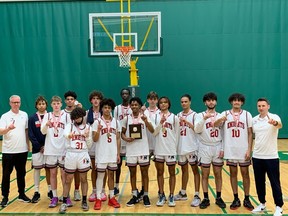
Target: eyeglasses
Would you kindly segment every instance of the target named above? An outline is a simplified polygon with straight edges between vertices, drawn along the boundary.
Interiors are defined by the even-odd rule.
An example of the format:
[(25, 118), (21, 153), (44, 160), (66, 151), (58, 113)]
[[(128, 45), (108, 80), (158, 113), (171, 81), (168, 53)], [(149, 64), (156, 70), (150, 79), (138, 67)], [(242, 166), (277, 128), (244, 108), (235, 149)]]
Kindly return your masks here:
[(20, 104), (22, 102), (10, 102), (13, 104)]

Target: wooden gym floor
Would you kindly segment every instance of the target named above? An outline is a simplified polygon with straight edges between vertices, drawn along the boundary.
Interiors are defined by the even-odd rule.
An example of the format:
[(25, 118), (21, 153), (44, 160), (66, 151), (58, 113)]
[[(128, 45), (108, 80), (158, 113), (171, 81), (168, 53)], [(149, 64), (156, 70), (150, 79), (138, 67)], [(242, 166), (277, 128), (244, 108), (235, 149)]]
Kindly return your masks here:
[[(122, 207), (117, 210), (107, 205), (107, 201), (102, 203), (102, 208), (99, 212), (93, 209), (94, 203), (89, 203), (90, 210), (87, 212), (83, 212), (80, 207), (81, 201), (76, 202), (72, 200), (75, 206), (68, 208), (67, 213), (75, 215), (83, 214), (88, 215), (146, 215), (166, 215), (170, 214), (175, 215), (224, 215), (251, 215), (251, 213), (242, 206), (236, 210), (230, 210), (229, 206), (233, 199), (229, 178), (229, 170), (227, 166), (223, 166), (223, 180), (222, 197), (227, 205), (227, 209), (221, 209), (215, 205), (215, 198), (216, 193), (215, 188), (214, 177), (211, 172), (209, 183), (209, 196), (211, 204), (207, 209), (201, 209), (197, 207), (189, 207), (194, 191), (193, 175), (191, 169), (189, 175), (190, 176), (187, 189), (188, 201), (176, 201), (176, 207), (170, 207), (166, 204), (162, 207), (156, 207), (158, 189), (156, 177), (156, 170), (153, 162), (151, 162), (149, 173), (150, 174), (149, 195), (151, 203), (151, 207), (145, 208), (141, 202), (133, 207), (127, 207), (125, 203), (131, 199), (131, 191), (129, 173), (128, 168), (123, 164), (122, 172), (120, 182), (120, 193), (117, 198)], [(57, 215), (59, 210), (60, 204), (55, 208), (48, 208), (49, 202), (47, 195), (47, 187), (44, 172), (42, 169), (41, 174), (40, 191), (41, 199), (37, 204), (28, 203), (23, 203), (16, 200), (18, 195), (15, 171), (11, 175), (9, 202), (8, 206), (0, 210), (0, 215)], [(283, 210), (288, 216), (288, 139), (279, 139), (279, 153), (281, 161), (280, 167), (281, 169), (281, 179), (284, 202)], [(26, 186), (26, 195), (32, 198), (34, 192), (33, 171), (31, 168), (31, 157), (27, 163)], [(268, 178), (266, 182), (267, 188), (267, 210), (261, 215), (273, 215), (274, 209), (274, 205)], [(250, 166), (251, 187), (250, 192), (252, 204), (255, 206), (259, 204), (256, 193), (252, 166)], [(181, 168), (177, 165), (176, 170), (177, 176), (175, 194), (181, 189)], [(239, 175), (238, 181), (239, 191), (239, 196), (242, 202), (244, 196), (241, 176)], [(166, 168), (165, 177), (165, 189), (167, 195), (168, 193), (168, 174)], [(89, 171), (88, 176), (88, 184), (89, 182), (88, 196), (90, 195), (92, 186)], [(140, 189), (141, 185), (140, 178), (140, 173), (137, 174), (138, 180), (137, 184)], [(59, 184), (58, 195), (62, 193), (62, 188)], [(1, 178), (2, 180), (2, 164), (0, 167)], [(203, 198), (202, 188), (199, 195)], [(71, 195), (73, 191), (74, 184), (72, 183)], [(109, 191), (106, 184), (106, 192)], [(1, 154), (0, 164), (2, 160)]]

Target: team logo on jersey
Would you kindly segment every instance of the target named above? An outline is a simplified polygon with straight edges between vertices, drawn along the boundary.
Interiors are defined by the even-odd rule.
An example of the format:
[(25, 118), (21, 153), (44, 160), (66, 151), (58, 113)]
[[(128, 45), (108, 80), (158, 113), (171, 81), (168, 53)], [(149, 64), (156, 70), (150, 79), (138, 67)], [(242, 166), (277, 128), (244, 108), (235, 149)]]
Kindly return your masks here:
[(211, 128), (215, 127), (214, 126), (214, 123), (210, 122), (207, 122), (206, 125), (206, 129)]
[(232, 122), (228, 122), (227, 125), (227, 129), (231, 128), (232, 127), (239, 127), (243, 129), (245, 129), (245, 124), (243, 122), (239, 122), (233, 121)]
[(35, 125), (37, 128), (41, 127), (41, 122), (39, 121), (35, 121)]

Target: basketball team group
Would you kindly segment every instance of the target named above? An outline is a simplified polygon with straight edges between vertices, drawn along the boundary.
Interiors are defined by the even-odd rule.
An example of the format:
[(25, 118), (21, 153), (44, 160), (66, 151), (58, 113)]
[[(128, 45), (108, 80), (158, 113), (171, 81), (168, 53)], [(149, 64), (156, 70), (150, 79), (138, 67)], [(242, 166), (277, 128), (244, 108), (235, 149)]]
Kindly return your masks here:
[[(41, 199), (39, 189), (41, 168), (45, 169), (48, 193), (50, 201), (49, 208), (56, 208), (60, 202), (59, 213), (66, 213), (69, 207), (73, 207), (71, 185), (74, 180), (74, 201), (81, 201), (81, 208), (85, 211), (89, 210), (88, 202), (94, 202), (94, 210), (101, 210), (101, 206), (108, 200), (108, 205), (115, 209), (121, 207), (116, 197), (119, 193), (119, 182), (123, 158), (129, 169), (132, 196), (125, 206), (131, 207), (141, 203), (146, 207), (151, 206), (149, 196), (149, 164), (154, 162), (157, 172), (158, 194), (157, 206), (162, 207), (166, 204), (170, 207), (175, 207), (177, 201), (188, 200), (187, 194), (188, 174), (191, 166), (194, 179), (194, 192), (190, 206), (204, 209), (210, 206), (210, 200), (208, 190), (210, 170), (211, 166), (214, 174), (216, 189), (215, 204), (221, 208), (226, 208), (226, 202), (221, 198), (222, 180), (222, 168), (225, 162), (229, 167), (231, 188), (233, 192), (234, 199), (229, 207), (234, 210), (242, 206), (254, 213), (260, 213), (266, 210), (266, 192), (265, 179), (267, 175), (271, 184), (275, 206), (274, 216), (282, 215), (283, 199), (280, 180), (280, 167), (277, 144), (278, 131), (282, 126), (280, 117), (269, 112), (270, 104), (266, 98), (259, 98), (256, 103), (259, 114), (253, 118), (248, 111), (241, 109), (245, 101), (245, 96), (239, 93), (232, 94), (227, 100), (232, 108), (221, 113), (216, 112), (217, 95), (211, 91), (203, 96), (203, 102), (206, 107), (205, 111), (196, 114), (191, 108), (191, 98), (190, 94), (184, 94), (180, 99), (182, 110), (177, 115), (169, 111), (171, 104), (168, 96), (158, 97), (157, 93), (152, 91), (147, 94), (147, 105), (138, 97), (131, 97), (129, 88), (125, 88), (120, 91), (122, 103), (117, 106), (113, 99), (105, 98), (100, 91), (93, 91), (88, 95), (92, 107), (87, 110), (83, 109), (81, 103), (77, 101), (77, 93), (69, 91), (64, 94), (66, 108), (62, 108), (62, 99), (58, 96), (52, 96), (50, 103), (53, 111), (47, 112), (48, 102), (43, 96), (38, 96), (35, 102), (36, 113), (28, 117), (27, 113), (20, 110), (21, 102), (20, 96), (14, 94), (9, 98), (10, 110), (2, 115), (0, 121), (0, 133), (3, 137), (2, 146), (2, 181), (1, 190), (3, 198), (1, 202), (2, 209), (9, 204), (10, 176), (15, 166), (19, 194), (18, 201), (36, 203)], [(27, 156), (32, 143), (32, 166), (34, 170), (34, 194), (31, 200), (25, 193), (25, 181)], [(256, 189), (260, 205), (254, 207), (250, 201), (250, 182), (249, 165), (253, 166)], [(177, 163), (181, 168), (181, 188), (175, 193), (176, 180), (175, 167)], [(244, 191), (244, 197), (238, 196), (238, 170), (241, 174)], [(169, 191), (164, 192), (164, 169), (168, 168), (169, 178)], [(60, 171), (62, 185), (61, 194), (58, 193), (57, 184), (58, 167)], [(91, 195), (88, 189), (87, 172), (91, 169), (92, 188)], [(138, 165), (141, 173), (141, 185), (136, 186), (137, 172)], [(110, 192), (106, 194), (105, 187), (107, 183)], [(199, 193), (201, 183), (203, 195)], [(253, 146), (253, 133), (255, 137)], [(199, 167), (201, 171), (200, 179)]]

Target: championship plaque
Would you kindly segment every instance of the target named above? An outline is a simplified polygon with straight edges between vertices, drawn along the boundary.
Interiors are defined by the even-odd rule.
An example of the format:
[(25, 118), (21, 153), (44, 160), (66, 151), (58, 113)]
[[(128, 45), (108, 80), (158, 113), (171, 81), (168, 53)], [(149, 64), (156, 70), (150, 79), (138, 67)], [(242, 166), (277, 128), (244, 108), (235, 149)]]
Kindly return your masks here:
[(142, 129), (141, 124), (133, 124), (129, 125), (129, 133), (131, 138), (138, 139), (142, 139)]

